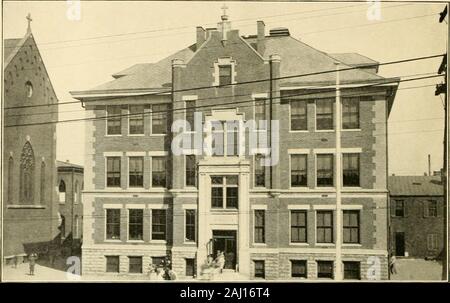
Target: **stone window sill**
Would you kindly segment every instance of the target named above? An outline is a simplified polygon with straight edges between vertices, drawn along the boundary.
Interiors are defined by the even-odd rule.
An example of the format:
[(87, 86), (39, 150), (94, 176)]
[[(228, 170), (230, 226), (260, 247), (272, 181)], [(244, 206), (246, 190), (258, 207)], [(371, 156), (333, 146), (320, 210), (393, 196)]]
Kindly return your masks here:
[(47, 207), (43, 205), (22, 205), (18, 204), (16, 205), (9, 205), (8, 204), (7, 209), (44, 209)]

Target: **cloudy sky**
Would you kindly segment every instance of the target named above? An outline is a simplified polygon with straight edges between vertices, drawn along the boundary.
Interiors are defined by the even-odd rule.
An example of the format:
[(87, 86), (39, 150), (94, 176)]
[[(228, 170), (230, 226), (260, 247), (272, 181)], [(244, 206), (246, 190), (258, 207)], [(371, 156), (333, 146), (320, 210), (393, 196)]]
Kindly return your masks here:
[[(94, 2), (81, 2), (80, 20), (69, 19), (71, 5), (64, 1), (31, 1), (3, 2), (3, 38), (20, 38), (25, 34), (27, 23), (25, 17), (29, 12), (33, 16), (32, 29), (60, 103), (74, 101), (68, 91), (88, 89), (112, 79), (110, 75), (136, 63), (153, 62), (195, 42), (195, 26), (213, 27), (220, 19), (222, 2)], [(366, 16), (370, 5), (364, 2), (354, 3), (247, 3), (230, 2), (228, 12), (233, 29), (240, 29), (241, 34), (256, 34), (256, 20), (264, 20), (268, 29), (281, 26), (289, 28), (291, 35), (320, 50), (331, 53), (346, 52), (357, 52), (380, 62), (384, 62), (444, 53), (446, 49), (447, 24), (438, 22), (438, 13), (444, 8), (444, 4), (427, 4), (394, 2), (381, 4), (381, 20), (371, 20)], [(421, 174), (427, 171), (427, 154), (431, 155), (432, 171), (442, 168), (444, 114), (442, 100), (434, 95), (434, 84), (440, 81), (435, 78), (426, 80), (401, 83), (389, 120), (389, 171), (398, 175)], [(79, 123), (61, 123), (57, 125), (58, 138), (57, 155), (59, 160), (68, 160), (74, 163), (83, 164), (84, 154), (84, 125)], [(440, 58), (380, 67), (380, 75), (388, 77), (435, 73), (440, 63)], [(78, 104), (59, 105), (59, 120), (84, 117), (84, 112)]]

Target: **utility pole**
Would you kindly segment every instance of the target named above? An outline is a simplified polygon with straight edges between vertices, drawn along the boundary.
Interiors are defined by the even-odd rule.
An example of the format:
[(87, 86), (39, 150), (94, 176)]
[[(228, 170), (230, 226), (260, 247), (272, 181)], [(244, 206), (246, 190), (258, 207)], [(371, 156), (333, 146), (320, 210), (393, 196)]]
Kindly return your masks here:
[(341, 98), (340, 85), (339, 62), (335, 62), (336, 68), (336, 98), (335, 103), (336, 127), (335, 136), (336, 149), (335, 160), (336, 162), (335, 167), (336, 185), (335, 183), (336, 191), (336, 267), (336, 275), (335, 279), (338, 281), (343, 280), (342, 259), (342, 234), (343, 230), (342, 226), (341, 183), (342, 174), (341, 171)]
[(432, 155), (428, 154), (428, 176), (431, 176), (431, 156)]
[[(442, 279), (447, 281), (448, 271), (448, 255), (447, 257), (448, 249), (448, 209), (447, 205), (448, 201), (447, 199), (448, 187), (448, 171), (449, 171), (447, 158), (448, 156), (448, 136), (447, 132), (448, 128), (448, 99), (449, 94), (448, 79), (448, 54), (450, 47), (450, 40), (448, 37), (450, 34), (450, 20), (446, 21), (448, 26), (447, 39), (447, 53), (444, 57), (438, 71), (439, 74), (445, 72), (445, 82), (436, 86), (435, 95), (445, 94), (444, 107), (445, 118), (444, 125), (444, 142), (443, 165), (441, 180), (442, 180), (444, 196), (443, 211), (443, 216), (444, 220), (443, 225), (444, 230), (442, 260), (443, 265), (442, 274)], [(442, 23), (450, 10), (450, 2), (440, 14), (439, 22)]]

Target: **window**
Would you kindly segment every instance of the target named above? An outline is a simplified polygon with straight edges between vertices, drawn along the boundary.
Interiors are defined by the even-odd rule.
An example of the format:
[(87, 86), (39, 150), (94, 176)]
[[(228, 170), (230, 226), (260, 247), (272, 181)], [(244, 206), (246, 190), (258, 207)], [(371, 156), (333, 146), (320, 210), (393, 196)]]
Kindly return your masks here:
[(291, 242), (294, 243), (306, 243), (307, 241), (307, 212), (303, 210), (292, 210), (291, 213)]
[(153, 105), (152, 108), (152, 134), (166, 134), (167, 132), (167, 113), (168, 107), (165, 103), (160, 105)]
[(78, 204), (78, 202), (79, 188), (78, 181), (75, 182), (74, 198), (74, 204)]
[(255, 114), (256, 130), (264, 130), (266, 129), (265, 124), (259, 121), (266, 121), (266, 99), (255, 99)]
[(358, 97), (356, 97), (351, 98), (343, 98), (342, 101), (342, 128), (345, 129), (357, 129), (360, 127), (359, 122), (359, 99)]
[(291, 130), (295, 131), (300, 130), (307, 130), (307, 101), (305, 100), (294, 100), (290, 102), (290, 124)]
[(317, 229), (316, 238), (317, 236), (316, 242), (319, 243), (333, 243), (333, 212), (331, 211), (317, 211), (316, 222)]
[(152, 157), (152, 186), (155, 187), (166, 187), (166, 158), (164, 157)]
[(143, 209), (129, 209), (129, 240), (143, 240)]
[(129, 160), (129, 186), (132, 187), (143, 187), (143, 168), (144, 158), (142, 157), (130, 157)]
[(31, 82), (29, 81), (27, 81), (25, 85), (26, 93), (27, 97), (30, 98), (32, 97), (33, 93), (33, 87)]
[(265, 278), (265, 261), (261, 260), (254, 260), (254, 277), (257, 278)]
[(333, 186), (334, 182), (333, 181), (333, 155), (331, 154), (318, 154), (317, 157), (317, 185), (318, 187), (322, 187)]
[(121, 158), (119, 157), (108, 157), (107, 160), (107, 187), (120, 187), (121, 183)]
[(120, 269), (119, 256), (106, 256), (106, 272), (110, 272), (119, 273)]
[(360, 270), (360, 262), (352, 261), (345, 261), (343, 262), (344, 268), (344, 279), (359, 280), (361, 279)]
[(305, 260), (291, 260), (291, 277), (307, 278), (307, 261)]
[(358, 154), (343, 154), (343, 186), (352, 187), (352, 186), (356, 186), (356, 187), (360, 186), (360, 155)]
[(405, 207), (404, 200), (394, 200), (393, 202), (394, 206), (394, 210), (393, 215), (396, 217), (404, 217), (405, 213)]
[(74, 219), (75, 223), (74, 234), (74, 238), (77, 239), (79, 238), (79, 219), (78, 215), (75, 215), (75, 221)]
[(162, 209), (153, 209), (152, 212), (152, 240), (166, 240), (166, 210)]
[(46, 182), (46, 173), (45, 175), (46, 166), (44, 161), (41, 162), (41, 167), (40, 174), (41, 172), (40, 179), (40, 202), (41, 204), (45, 204), (45, 200)]
[(318, 278), (324, 278), (333, 279), (333, 272), (334, 262), (332, 261), (317, 261), (318, 269)]
[(231, 84), (232, 78), (231, 79), (232, 73), (232, 66), (230, 65), (219, 65), (219, 85), (226, 85)]
[(307, 155), (291, 155), (290, 157), (291, 163), (291, 186), (294, 187), (302, 187), (307, 186)]
[(191, 258), (186, 258), (185, 260), (186, 268), (185, 275), (188, 277), (194, 277), (195, 275), (195, 259)]
[(144, 106), (142, 105), (133, 105), (129, 106), (129, 134), (144, 134)]
[(190, 209), (185, 211), (185, 241), (188, 242), (195, 242), (196, 236), (196, 211)]
[(121, 107), (120, 105), (118, 106), (107, 106), (107, 135), (120, 135), (121, 133)]
[(59, 203), (60, 203), (64, 204), (66, 201), (66, 186), (64, 181), (62, 179), (59, 184), (59, 189), (58, 187), (59, 193)]
[(14, 165), (14, 161), (12, 156), (10, 156), (8, 163), (8, 181), (7, 179), (8, 185), (8, 200), (10, 204), (12, 204), (14, 203), (13, 194), (13, 177)]
[(265, 243), (265, 210), (255, 210), (254, 213), (254, 243)]
[(27, 141), (24, 146), (21, 154), (20, 165), (20, 194), (22, 204), (29, 205), (34, 204), (34, 182), (35, 160), (34, 153), (31, 144)]
[(142, 273), (142, 257), (140, 256), (130, 256), (128, 257), (129, 261), (129, 273)]
[(332, 130), (334, 129), (333, 124), (333, 104), (334, 104), (333, 100), (327, 99), (322, 99), (320, 100), (316, 100), (316, 129), (319, 130)]
[(239, 122), (237, 121), (228, 121), (225, 123), (226, 131), (226, 135), (224, 145), (226, 147), (225, 151), (225, 155), (228, 156), (237, 156), (239, 153)]
[(121, 239), (120, 238), (120, 209), (107, 209), (106, 212), (106, 239), (117, 240)]
[(237, 209), (238, 207), (239, 196), (238, 193), (238, 176), (211, 176), (211, 204), (212, 208), (228, 208)]
[(360, 243), (360, 222), (359, 216), (360, 218), (360, 212), (357, 210), (344, 210), (343, 213), (343, 243)]
[(196, 186), (197, 176), (197, 168), (196, 159), (195, 155), (186, 155), (185, 159), (186, 163), (185, 162), (186, 169), (186, 173), (185, 171), (186, 177), (186, 186)]
[(255, 173), (255, 186), (260, 187), (265, 187), (265, 166), (261, 164), (264, 162), (264, 156), (260, 154), (257, 154), (255, 157), (255, 163), (254, 161), (255, 169), (254, 167)]
[(185, 101), (185, 105), (186, 109), (185, 112), (186, 122), (188, 123), (190, 131), (194, 131), (195, 123), (194, 116), (195, 118), (196, 101), (190, 100), (192, 101)]
[(212, 155), (215, 156), (237, 156), (239, 153), (239, 121), (211, 121), (211, 131), (212, 143), (211, 141)]
[(61, 236), (63, 238), (65, 238), (66, 235), (65, 230), (65, 216), (61, 215), (60, 214), (61, 218), (61, 223), (59, 227)]
[(425, 217), (437, 217), (438, 213), (437, 202), (436, 200), (429, 200), (425, 202)]
[(428, 234), (427, 237), (427, 249), (431, 251), (437, 251), (438, 249), (438, 235), (436, 234)]

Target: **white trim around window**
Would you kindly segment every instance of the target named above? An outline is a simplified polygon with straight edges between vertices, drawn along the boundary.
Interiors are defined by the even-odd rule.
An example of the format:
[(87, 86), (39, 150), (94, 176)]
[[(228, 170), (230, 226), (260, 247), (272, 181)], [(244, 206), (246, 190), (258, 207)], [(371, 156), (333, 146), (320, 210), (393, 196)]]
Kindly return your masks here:
[[(336, 217), (336, 206), (330, 205), (313, 205), (314, 213), (314, 245), (320, 247), (335, 247), (336, 245), (336, 229), (335, 225)], [(318, 242), (317, 239), (317, 212), (322, 210), (327, 211), (332, 211), (333, 224), (332, 225), (332, 236), (333, 240), (332, 243), (326, 243)]]
[[(122, 111), (121, 105), (105, 105), (105, 116), (106, 118), (104, 119), (105, 123), (105, 136), (108, 137), (117, 137), (122, 136), (122, 130), (120, 134), (108, 134), (108, 107), (119, 106), (120, 106), (121, 110), (120, 114), (121, 116), (118, 118), (122, 119)], [(121, 122), (121, 129), (122, 127), (122, 120)]]
[[(141, 137), (145, 136), (145, 111), (146, 113), (145, 105), (143, 104), (129, 104), (127, 108), (127, 117), (128, 121), (127, 130), (127, 136), (134, 137)], [(143, 133), (139, 134), (131, 134), (130, 131), (130, 120), (132, 117), (130, 111), (130, 106), (143, 106), (143, 111), (142, 115), (143, 121)]]
[[(168, 229), (168, 205), (166, 204), (156, 204), (152, 205), (148, 205), (149, 211), (150, 209), (149, 226), (149, 232), (150, 230), (149, 238), (149, 242), (152, 243), (156, 243), (165, 244), (167, 243)], [(165, 214), (165, 240), (156, 240), (152, 238), (152, 228), (153, 228), (152, 224), (153, 210), (157, 209), (155, 210), (160, 210), (162, 209), (166, 211)]]
[(120, 210), (119, 217), (119, 229), (121, 228), (122, 220), (122, 204), (105, 204), (103, 205), (104, 221), (104, 237), (103, 241), (105, 242), (112, 243), (120, 243), (122, 238), (122, 236), (120, 233), (120, 238), (118, 239), (107, 239), (107, 210), (110, 209), (118, 209)]
[[(185, 205), (189, 207), (186, 207), (186, 209), (184, 204), (183, 207), (183, 243), (187, 245), (196, 245), (197, 243), (198, 222), (198, 214), (197, 207), (193, 208), (192, 209), (190, 205)], [(195, 221), (194, 219), (195, 224), (195, 228), (194, 241), (187, 241), (186, 238), (186, 222), (187, 210), (194, 210), (195, 212)]]
[[(251, 212), (253, 217), (252, 220), (253, 223), (251, 228), (252, 228), (251, 234), (252, 240), (252, 245), (254, 246), (258, 246), (262, 247), (267, 246), (267, 237), (266, 239), (267, 224), (266, 220), (267, 214), (267, 205), (253, 205), (251, 206), (252, 210)], [(256, 243), (255, 240), (255, 211), (257, 211), (258, 210), (263, 210), (264, 212), (264, 243)]]
[(291, 127), (291, 104), (292, 100), (289, 100), (288, 105), (288, 129), (289, 133), (307, 133), (310, 131), (308, 125), (309, 120), (308, 113), (308, 104), (309, 99), (301, 99), (293, 101), (305, 101), (306, 103), (306, 113), (307, 125), (307, 129), (305, 130), (292, 130)]
[[(310, 209), (310, 205), (288, 205), (288, 210), (289, 215), (288, 222), (289, 245), (296, 246), (301, 246), (305, 247), (309, 246), (309, 242), (308, 227), (309, 222), (308, 221), (308, 214)], [(292, 242), (291, 231), (292, 228), (291, 223), (292, 211), (296, 211), (297, 210), (306, 212), (306, 242)]]
[[(144, 229), (145, 215), (144, 208), (145, 210), (145, 205), (142, 204), (136, 205), (133, 206), (140, 206), (136, 208), (132, 207), (131, 206), (133, 205), (130, 204), (130, 207), (126, 206), (126, 242), (129, 243), (143, 243), (145, 242), (144, 237)], [(129, 237), (129, 213), (131, 209), (142, 209), (143, 211), (143, 218), (142, 236), (142, 240), (130, 240)]]
[[(309, 189), (308, 183), (310, 178), (308, 173), (309, 167), (308, 163), (309, 159), (309, 155), (310, 151), (307, 149), (288, 149), (288, 156), (289, 154), (288, 161), (288, 175), (289, 189), (296, 189), (294, 190), (303, 189)], [(306, 166), (307, 182), (306, 186), (292, 186), (291, 179), (292, 176), (291, 171), (292, 166), (291, 163), (291, 159), (292, 155), (306, 155)]]

